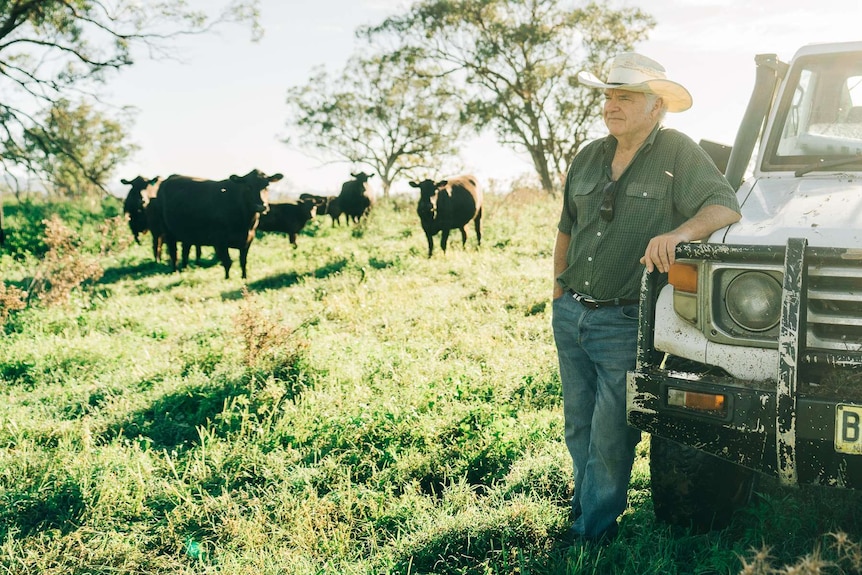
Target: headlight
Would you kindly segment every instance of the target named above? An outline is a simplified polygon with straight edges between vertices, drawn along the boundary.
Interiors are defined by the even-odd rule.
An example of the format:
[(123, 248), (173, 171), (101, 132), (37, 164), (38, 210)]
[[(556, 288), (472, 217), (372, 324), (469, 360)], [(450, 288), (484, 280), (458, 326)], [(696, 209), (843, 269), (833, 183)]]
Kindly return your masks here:
[(755, 332), (767, 331), (777, 325), (780, 319), (782, 287), (775, 278), (765, 273), (757, 271), (740, 273), (728, 284), (725, 296), (725, 304), (727, 312), (731, 319), (744, 329)]

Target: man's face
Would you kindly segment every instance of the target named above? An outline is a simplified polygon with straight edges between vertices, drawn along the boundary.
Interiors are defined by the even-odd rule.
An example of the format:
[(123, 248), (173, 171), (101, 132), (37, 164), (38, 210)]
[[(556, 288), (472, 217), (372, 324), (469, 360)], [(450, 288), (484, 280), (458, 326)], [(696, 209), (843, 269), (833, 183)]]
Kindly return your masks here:
[(605, 93), (605, 99), (603, 117), (610, 133), (618, 138), (651, 130), (655, 123), (657, 115), (658, 102), (650, 106), (646, 97), (643, 93), (612, 89), (607, 89)]

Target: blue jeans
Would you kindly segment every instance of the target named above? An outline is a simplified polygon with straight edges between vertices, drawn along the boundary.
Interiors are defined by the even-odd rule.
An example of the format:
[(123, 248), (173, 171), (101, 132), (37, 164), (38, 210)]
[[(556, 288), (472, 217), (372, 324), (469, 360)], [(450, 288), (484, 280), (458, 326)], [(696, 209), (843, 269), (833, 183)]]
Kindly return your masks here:
[(640, 432), (628, 426), (626, 420), (626, 371), (634, 369), (637, 349), (638, 305), (616, 306), (589, 309), (567, 294), (553, 301), (553, 329), (558, 355), (562, 385), (566, 443), (573, 461), (574, 481), (572, 508), (575, 519), (572, 529), (574, 534), (594, 539), (616, 531), (616, 520), (626, 508), (628, 486), (636, 446), (640, 439)]

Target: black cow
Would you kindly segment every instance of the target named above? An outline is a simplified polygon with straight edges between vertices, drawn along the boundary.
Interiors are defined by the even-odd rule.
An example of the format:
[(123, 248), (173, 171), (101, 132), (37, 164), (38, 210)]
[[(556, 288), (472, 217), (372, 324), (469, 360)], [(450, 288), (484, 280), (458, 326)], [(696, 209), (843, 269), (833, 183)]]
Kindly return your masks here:
[(474, 222), (477, 241), (477, 245), (481, 245), (481, 223), (483, 195), (476, 178), (471, 175), (463, 175), (436, 182), (427, 178), (421, 182), (409, 182), (410, 186), (419, 188), (420, 194), (417, 210), (428, 244), (428, 258), (433, 254), (433, 237), (438, 231), (442, 233), (440, 246), (445, 254), (450, 229), (460, 229), (462, 238), (462, 246), (466, 244), (467, 235), (466, 228), (470, 221)]
[(338, 196), (342, 213), (345, 214), (347, 222), (359, 223), (360, 219), (368, 214), (373, 204), (373, 194), (367, 181), (375, 174), (360, 173), (350, 173), (354, 180), (346, 181), (342, 186), (341, 192)]
[(340, 218), (342, 214), (341, 203), (339, 196), (322, 196), (305, 193), (300, 195), (300, 199), (311, 199), (315, 201), (317, 207), (316, 214), (321, 215), (329, 214), (332, 219), (333, 228), (336, 224), (340, 225)]
[[(164, 236), (164, 232), (158, 205), (158, 192), (160, 181), (159, 177), (149, 179), (139, 175), (131, 180), (121, 179), (121, 183), (132, 186), (124, 201), (124, 211), (127, 215), (128, 222), (136, 243), (140, 245), (139, 235), (149, 231), (152, 238), (152, 249), (154, 260), (160, 263)], [(196, 244), (196, 260), (201, 261), (201, 246)]]
[[(269, 176), (255, 169), (243, 176), (231, 175), (228, 179), (220, 181), (205, 180), (174, 174), (161, 183), (158, 195), (162, 222), (173, 271), (178, 270), (176, 242), (213, 246), (225, 270), (225, 279), (229, 278), (229, 271), (232, 264), (228, 248), (239, 249), (242, 279), (247, 278), (247, 255), (262, 213), (268, 210), (268, 185), (284, 178), (280, 173)], [(183, 246), (183, 266), (188, 264), (188, 250)]]
[(122, 184), (132, 186), (124, 201), (124, 205), (123, 209), (129, 224), (133, 236), (136, 243), (140, 245), (139, 235), (146, 232), (149, 228), (146, 213), (146, 207), (150, 199), (155, 196), (160, 178), (147, 178), (139, 175), (130, 180), (121, 179)]
[[(162, 247), (165, 241), (165, 231), (161, 213), (161, 209), (159, 197), (160, 196), (156, 195), (150, 198), (145, 208), (147, 222), (152, 238), (152, 249), (154, 258), (156, 262), (161, 262), (161, 257)], [(196, 262), (200, 262), (202, 255), (201, 244), (195, 246), (195, 254)], [(187, 244), (183, 244), (184, 261), (188, 261), (189, 248)]]
[(315, 216), (317, 205), (315, 200), (306, 198), (296, 202), (270, 203), (268, 212), (261, 215), (257, 230), (264, 232), (279, 232), (288, 234), (290, 242), (295, 249), (297, 247), (296, 240), (297, 235), (309, 220)]

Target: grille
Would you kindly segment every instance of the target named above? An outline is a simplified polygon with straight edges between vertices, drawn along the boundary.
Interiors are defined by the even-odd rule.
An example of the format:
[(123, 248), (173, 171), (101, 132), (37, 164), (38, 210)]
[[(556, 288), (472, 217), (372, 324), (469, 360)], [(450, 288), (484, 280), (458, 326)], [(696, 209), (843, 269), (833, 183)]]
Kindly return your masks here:
[(842, 351), (862, 351), (862, 267), (824, 266), (811, 266), (808, 271), (807, 349), (814, 349)]

